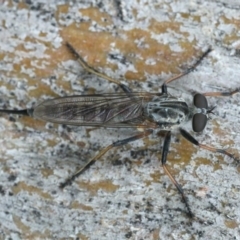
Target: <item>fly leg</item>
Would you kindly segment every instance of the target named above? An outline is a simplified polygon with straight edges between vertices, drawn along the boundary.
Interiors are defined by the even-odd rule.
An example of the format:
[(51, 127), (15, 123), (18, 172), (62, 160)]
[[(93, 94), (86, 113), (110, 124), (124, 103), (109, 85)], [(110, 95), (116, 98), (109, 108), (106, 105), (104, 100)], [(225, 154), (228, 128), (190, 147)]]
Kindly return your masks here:
[(209, 145), (205, 145), (200, 143), (191, 135), (186, 131), (184, 129), (180, 128), (180, 132), (183, 137), (193, 144), (199, 147), (215, 153), (221, 153), (221, 154), (229, 156), (231, 158), (235, 159), (234, 155), (227, 151), (223, 149), (216, 148)]
[(101, 73), (92, 67), (87, 64), (84, 60), (77, 52), (70, 43), (67, 42), (66, 45), (67, 47), (73, 54), (77, 59), (80, 64), (86, 71), (109, 81), (118, 85), (120, 86), (125, 93), (131, 93), (132, 91), (128, 86), (123, 83), (120, 82), (102, 73)]
[(71, 185), (72, 182), (81, 174), (88, 168), (104, 155), (107, 152), (111, 149), (115, 147), (123, 146), (124, 145), (142, 138), (144, 138), (150, 135), (153, 131), (154, 130), (146, 130), (146, 131), (137, 135), (121, 140), (114, 142), (108, 146), (102, 149), (96, 156), (91, 159), (81, 168), (77, 171), (71, 176), (62, 183), (60, 184), (60, 188), (63, 188), (67, 186), (67, 185)]
[(208, 54), (208, 53), (212, 51), (213, 50), (209, 47), (201, 56), (195, 63), (195, 64), (185, 70), (181, 73), (176, 76), (173, 77), (165, 81), (164, 83), (167, 84), (180, 78), (188, 74), (194, 70), (201, 62)]
[(162, 158), (161, 160), (163, 169), (177, 189), (180, 194), (181, 195), (187, 209), (188, 215), (191, 219), (192, 217), (193, 219), (194, 215), (191, 210), (190, 206), (188, 202), (188, 200), (181, 186), (176, 180), (173, 176), (168, 169), (167, 164), (166, 166), (167, 156), (169, 151), (169, 147), (171, 139), (171, 132), (169, 131), (167, 131), (164, 141), (162, 153)]
[(209, 92), (203, 93), (204, 96), (219, 97), (223, 97), (221, 96), (226, 97), (231, 96), (239, 92), (240, 92), (240, 88), (236, 88), (235, 90), (227, 92)]

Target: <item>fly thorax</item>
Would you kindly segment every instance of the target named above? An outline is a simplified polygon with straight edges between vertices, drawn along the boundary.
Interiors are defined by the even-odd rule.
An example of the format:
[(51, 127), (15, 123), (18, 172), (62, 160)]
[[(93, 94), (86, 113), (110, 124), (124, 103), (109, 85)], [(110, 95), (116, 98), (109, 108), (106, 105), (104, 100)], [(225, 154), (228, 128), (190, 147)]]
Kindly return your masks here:
[(151, 121), (156, 122), (159, 126), (166, 127), (170, 127), (176, 125), (178, 125), (188, 120), (190, 114), (190, 110), (186, 102), (181, 99), (176, 98), (167, 96), (166, 97), (162, 96), (158, 97), (156, 97), (151, 100), (153, 101), (148, 102), (145, 107), (145, 111), (144, 111), (147, 118)]

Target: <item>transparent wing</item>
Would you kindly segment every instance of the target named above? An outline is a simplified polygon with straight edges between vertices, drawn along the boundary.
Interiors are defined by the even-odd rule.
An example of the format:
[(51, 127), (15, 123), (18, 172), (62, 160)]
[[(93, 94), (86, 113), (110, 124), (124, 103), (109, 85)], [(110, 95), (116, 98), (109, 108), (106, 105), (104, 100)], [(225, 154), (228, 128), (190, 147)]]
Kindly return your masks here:
[(72, 125), (91, 126), (123, 127), (131, 127), (134, 125), (140, 125), (143, 127), (148, 127), (143, 123), (146, 119), (143, 115), (143, 110), (144, 104), (154, 95), (149, 93), (130, 93), (127, 95), (124, 93), (120, 93), (116, 94), (109, 94), (87, 95), (83, 95), (67, 97), (63, 97), (45, 101), (36, 107), (33, 113), (34, 117), (47, 121), (56, 123)]

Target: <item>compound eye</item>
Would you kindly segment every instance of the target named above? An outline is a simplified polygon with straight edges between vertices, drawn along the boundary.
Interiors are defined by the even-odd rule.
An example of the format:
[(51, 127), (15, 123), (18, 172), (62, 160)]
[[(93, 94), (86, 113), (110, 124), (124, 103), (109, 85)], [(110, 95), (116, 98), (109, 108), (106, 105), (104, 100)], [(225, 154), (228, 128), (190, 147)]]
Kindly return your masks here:
[(194, 132), (199, 132), (203, 131), (206, 125), (207, 121), (207, 116), (205, 114), (199, 113), (195, 113), (197, 114), (194, 114), (192, 121), (192, 128)]
[(208, 105), (206, 97), (203, 95), (198, 93), (194, 95), (194, 100), (193, 98), (194, 105), (198, 108), (203, 108), (208, 109)]

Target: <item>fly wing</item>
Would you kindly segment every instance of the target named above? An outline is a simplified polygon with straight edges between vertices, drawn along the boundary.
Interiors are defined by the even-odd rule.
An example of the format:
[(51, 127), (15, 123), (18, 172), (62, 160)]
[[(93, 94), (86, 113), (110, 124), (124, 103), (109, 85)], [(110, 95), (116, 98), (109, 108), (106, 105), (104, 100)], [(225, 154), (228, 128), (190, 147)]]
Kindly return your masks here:
[(123, 127), (130, 127), (134, 125), (141, 125), (146, 120), (143, 116), (143, 109), (144, 103), (149, 97), (148, 95), (140, 93), (130, 93), (127, 96), (124, 92), (119, 94), (109, 94), (87, 95), (83, 95), (67, 97), (63, 97), (45, 101), (35, 108), (33, 114), (36, 118), (55, 123), (72, 125), (91, 126)]

